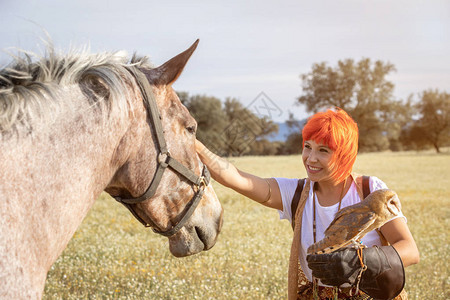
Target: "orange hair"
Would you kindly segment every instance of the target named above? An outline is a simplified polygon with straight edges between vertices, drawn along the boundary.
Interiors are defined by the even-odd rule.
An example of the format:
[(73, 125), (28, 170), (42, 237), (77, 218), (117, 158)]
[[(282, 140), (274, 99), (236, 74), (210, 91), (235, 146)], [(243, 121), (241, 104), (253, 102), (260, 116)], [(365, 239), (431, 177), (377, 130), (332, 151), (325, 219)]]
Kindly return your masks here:
[(331, 176), (337, 183), (341, 182), (350, 175), (355, 161), (358, 149), (358, 128), (356, 123), (343, 109), (337, 108), (334, 110), (328, 110), (325, 112), (320, 112), (315, 114), (309, 118), (302, 131), (303, 142), (302, 146), (304, 147), (304, 141), (309, 140), (326, 145), (334, 151), (333, 156), (330, 161)]

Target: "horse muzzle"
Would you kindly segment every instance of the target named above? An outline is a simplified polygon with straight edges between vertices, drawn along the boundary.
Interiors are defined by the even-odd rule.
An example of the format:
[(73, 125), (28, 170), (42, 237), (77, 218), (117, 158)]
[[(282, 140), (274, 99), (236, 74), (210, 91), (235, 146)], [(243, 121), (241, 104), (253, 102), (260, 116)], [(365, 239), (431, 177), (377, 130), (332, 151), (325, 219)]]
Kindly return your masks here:
[(208, 185), (205, 190), (203, 198), (188, 223), (175, 234), (169, 237), (169, 248), (172, 254), (177, 257), (182, 257), (191, 255), (211, 249), (215, 244), (222, 227), (223, 219), (223, 209), (212, 187)]

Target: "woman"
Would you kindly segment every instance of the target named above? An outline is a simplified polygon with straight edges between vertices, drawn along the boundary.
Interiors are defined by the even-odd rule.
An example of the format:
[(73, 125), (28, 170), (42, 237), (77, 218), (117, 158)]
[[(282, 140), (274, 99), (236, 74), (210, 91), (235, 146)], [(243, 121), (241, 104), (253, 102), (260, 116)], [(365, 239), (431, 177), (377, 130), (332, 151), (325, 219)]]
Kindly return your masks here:
[[(356, 250), (348, 249), (327, 254), (306, 256), (306, 250), (310, 245), (324, 237), (324, 232), (333, 219), (338, 210), (361, 201), (360, 187), (356, 182), (357, 176), (351, 173), (357, 155), (358, 135), (357, 125), (345, 111), (339, 109), (318, 113), (311, 117), (302, 130), (303, 142), (302, 158), (308, 177), (303, 186), (299, 184), (297, 179), (275, 178), (262, 178), (239, 170), (227, 161), (222, 159), (211, 152), (200, 142), (196, 143), (197, 152), (210, 171), (213, 178), (221, 184), (230, 188), (265, 206), (279, 210), (280, 216), (292, 222), (291, 204), (298, 184), (303, 190), (296, 221), (289, 273), (289, 299), (309, 299), (321, 297), (337, 297), (344, 299), (351, 299), (350, 292), (344, 293), (330, 287), (326, 288), (324, 282), (335, 287), (345, 283), (359, 286), (374, 297), (387, 298), (395, 296), (402, 290), (404, 282), (403, 268), (419, 262), (419, 253), (414, 240), (402, 215), (386, 223), (379, 230), (391, 246), (382, 246), (382, 240), (376, 231), (369, 232), (361, 241), (367, 246), (362, 254), (364, 264), (368, 269), (361, 274), (361, 279), (354, 278), (362, 269)], [(369, 181), (370, 191), (387, 188), (381, 180), (371, 176)], [(317, 284), (322, 287), (316, 288)]]

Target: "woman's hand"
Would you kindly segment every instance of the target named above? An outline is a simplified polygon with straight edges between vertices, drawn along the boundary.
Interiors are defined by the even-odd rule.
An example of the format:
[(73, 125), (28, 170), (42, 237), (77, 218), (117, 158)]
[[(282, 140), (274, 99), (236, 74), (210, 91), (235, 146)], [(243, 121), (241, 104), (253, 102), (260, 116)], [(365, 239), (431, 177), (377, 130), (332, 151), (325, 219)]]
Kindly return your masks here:
[(195, 144), (195, 148), (196, 152), (200, 155), (201, 153), (205, 151), (206, 147), (202, 144), (204, 143), (202, 143), (196, 139)]

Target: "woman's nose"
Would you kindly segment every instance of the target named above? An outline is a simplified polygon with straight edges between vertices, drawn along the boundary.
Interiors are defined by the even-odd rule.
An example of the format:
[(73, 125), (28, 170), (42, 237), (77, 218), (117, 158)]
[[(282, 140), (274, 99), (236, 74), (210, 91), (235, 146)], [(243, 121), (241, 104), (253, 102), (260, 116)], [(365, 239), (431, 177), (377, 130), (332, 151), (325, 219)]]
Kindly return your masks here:
[(315, 151), (310, 151), (309, 155), (308, 156), (308, 161), (313, 162), (317, 162), (317, 157), (315, 153)]

